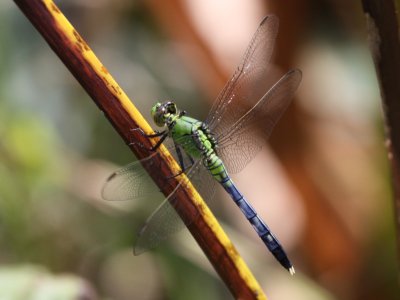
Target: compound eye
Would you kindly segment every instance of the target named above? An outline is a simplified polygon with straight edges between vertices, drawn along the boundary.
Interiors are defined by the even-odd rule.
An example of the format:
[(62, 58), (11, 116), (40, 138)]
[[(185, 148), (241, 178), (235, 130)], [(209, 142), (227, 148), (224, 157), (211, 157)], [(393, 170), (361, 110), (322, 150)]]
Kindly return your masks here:
[(177, 112), (177, 108), (175, 103), (171, 102), (167, 102), (166, 107), (166, 112), (172, 114), (176, 114)]
[(158, 103), (152, 107), (151, 112), (153, 119), (157, 125), (157, 126), (162, 127), (165, 125), (164, 117), (165, 111), (165, 107), (160, 103)]
[(164, 126), (165, 124), (164, 116), (165, 112), (164, 109), (160, 109), (162, 110), (158, 110), (156, 114), (154, 116), (154, 120), (156, 124), (160, 127)]

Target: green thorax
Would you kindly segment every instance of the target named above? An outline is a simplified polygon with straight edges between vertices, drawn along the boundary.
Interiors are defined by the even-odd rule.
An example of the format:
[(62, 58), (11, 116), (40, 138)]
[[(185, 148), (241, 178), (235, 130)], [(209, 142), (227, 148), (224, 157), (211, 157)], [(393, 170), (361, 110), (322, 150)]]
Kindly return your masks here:
[[(190, 155), (194, 157), (199, 158), (203, 156), (203, 153), (207, 153), (207, 155), (214, 154), (213, 144), (210, 140), (209, 136), (201, 129), (202, 122), (188, 116), (182, 116), (175, 119), (175, 124), (170, 130), (170, 134), (176, 143), (182, 146), (185, 151)], [(202, 153), (201, 147), (207, 151)]]

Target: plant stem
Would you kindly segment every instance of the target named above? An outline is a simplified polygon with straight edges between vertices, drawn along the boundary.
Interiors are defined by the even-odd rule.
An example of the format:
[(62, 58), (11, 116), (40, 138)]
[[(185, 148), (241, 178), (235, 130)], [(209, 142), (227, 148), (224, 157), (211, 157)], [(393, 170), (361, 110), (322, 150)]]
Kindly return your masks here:
[(397, 234), (397, 256), (400, 260), (400, 86), (399, 82), (400, 78), (400, 49), (398, 25), (395, 10), (395, 3), (391, 0), (363, 0), (362, 2), (367, 21), (368, 33), (372, 55), (374, 60), (377, 75), (379, 82), (383, 108), (386, 122), (387, 146), (388, 154), (391, 166), (394, 191), (394, 199), (395, 215)]

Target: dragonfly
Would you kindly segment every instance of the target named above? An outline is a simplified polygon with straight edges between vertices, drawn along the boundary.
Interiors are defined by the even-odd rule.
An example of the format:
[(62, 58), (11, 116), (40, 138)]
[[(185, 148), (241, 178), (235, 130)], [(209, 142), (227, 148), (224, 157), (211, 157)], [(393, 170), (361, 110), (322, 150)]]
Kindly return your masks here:
[[(141, 133), (149, 138), (159, 138), (151, 149), (152, 153), (149, 157), (132, 163), (113, 173), (103, 186), (102, 195), (105, 200), (137, 200), (152, 196), (157, 189), (148, 188), (151, 180), (142, 165), (156, 163), (155, 155), (161, 144), (166, 144), (179, 162), (181, 173), (185, 173), (187, 182), (181, 181), (178, 185), (149, 217), (140, 231), (134, 249), (136, 255), (155, 247), (161, 242), (187, 225), (194, 220), (182, 221), (175, 210), (179, 205), (178, 197), (179, 189), (184, 189), (190, 182), (207, 201), (213, 198), (217, 182), (227, 192), (277, 261), (293, 275), (295, 270), (280, 242), (239, 190), (229, 175), (240, 172), (256, 155), (261, 149), (270, 135), (275, 125), (288, 107), (301, 80), (302, 72), (295, 68), (276, 80), (276, 71), (270, 62), (277, 34), (279, 22), (276, 16), (268, 16), (263, 19), (253, 37), (244, 55), (243, 60), (214, 103), (205, 121), (200, 121), (188, 115), (186, 111), (180, 110), (173, 101), (157, 102), (150, 111), (156, 125), (163, 129), (148, 136), (138, 128)], [(164, 178), (167, 185), (170, 178)]]

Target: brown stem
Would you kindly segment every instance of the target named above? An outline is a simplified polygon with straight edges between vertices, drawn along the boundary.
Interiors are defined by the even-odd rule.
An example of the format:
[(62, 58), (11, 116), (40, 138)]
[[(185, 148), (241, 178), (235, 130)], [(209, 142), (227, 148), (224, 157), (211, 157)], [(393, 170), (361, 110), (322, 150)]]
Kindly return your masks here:
[(395, 3), (391, 0), (362, 0), (363, 8), (366, 15), (370, 45), (380, 86), (382, 101), (386, 124), (387, 142), (388, 153), (392, 171), (392, 178), (394, 189), (394, 201), (396, 220), (398, 252), (398, 259), (400, 259), (400, 158), (400, 58), (400, 49), (398, 25), (395, 10)]
[[(147, 133), (153, 131), (106, 69), (97, 58), (84, 40), (68, 21), (57, 6), (50, 0), (13, 0), (36, 28), (54, 51), (91, 97), (134, 153), (139, 159), (147, 157), (149, 154), (145, 147), (151, 146), (150, 141), (137, 131), (132, 133), (131, 129), (140, 127)], [(212, 264), (235, 298), (240, 299), (267, 299), (259, 285), (203, 201), (193, 188), (188, 188), (178, 194), (180, 207), (177, 211), (183, 220), (194, 220), (188, 228)], [(159, 152), (157, 166), (144, 166), (149, 172), (158, 186), (163, 189), (163, 194), (167, 195), (172, 192), (179, 182), (179, 178), (171, 180), (169, 186), (165, 185), (164, 178), (177, 174), (177, 164), (164, 148)]]

